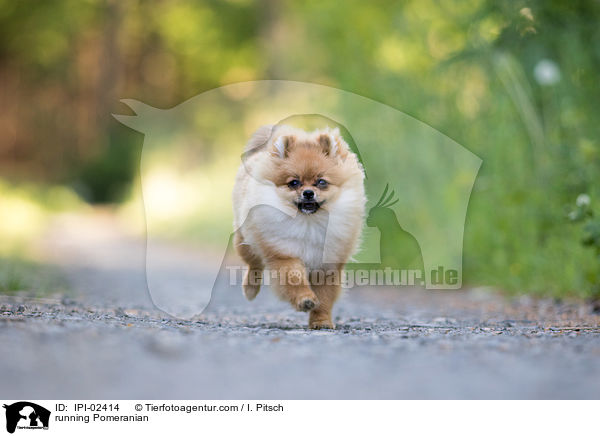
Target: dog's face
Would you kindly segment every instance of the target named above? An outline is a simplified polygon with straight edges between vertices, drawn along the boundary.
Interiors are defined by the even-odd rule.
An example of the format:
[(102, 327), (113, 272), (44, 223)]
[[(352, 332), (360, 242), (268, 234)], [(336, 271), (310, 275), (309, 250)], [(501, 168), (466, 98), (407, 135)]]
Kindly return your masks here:
[(265, 175), (275, 186), (276, 194), (283, 204), (297, 208), (299, 212), (310, 215), (333, 207), (347, 178), (351, 176), (345, 168), (344, 163), (348, 153), (348, 147), (336, 131), (315, 132), (310, 134), (300, 131), (285, 132), (279, 136), (275, 137), (270, 146), (270, 161)]

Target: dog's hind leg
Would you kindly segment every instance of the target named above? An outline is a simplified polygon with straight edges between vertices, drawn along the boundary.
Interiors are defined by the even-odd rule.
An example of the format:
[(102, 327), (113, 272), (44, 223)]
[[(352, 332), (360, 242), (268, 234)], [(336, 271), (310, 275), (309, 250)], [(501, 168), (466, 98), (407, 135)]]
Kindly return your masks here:
[(234, 239), (234, 243), (237, 252), (240, 256), (248, 265), (248, 269), (245, 274), (243, 279), (242, 286), (243, 292), (246, 298), (250, 301), (254, 299), (258, 295), (261, 286), (264, 266), (260, 257), (254, 253), (251, 246), (245, 243), (241, 232), (238, 230), (235, 234)]

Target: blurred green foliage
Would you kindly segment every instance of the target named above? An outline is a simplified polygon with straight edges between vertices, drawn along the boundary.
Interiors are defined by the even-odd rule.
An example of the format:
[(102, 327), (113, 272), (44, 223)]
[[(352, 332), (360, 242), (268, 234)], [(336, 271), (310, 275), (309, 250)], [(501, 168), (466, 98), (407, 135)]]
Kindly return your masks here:
[(581, 244), (591, 250), (596, 260), (596, 266), (585, 271), (585, 275), (590, 287), (590, 296), (598, 302), (600, 301), (600, 219), (595, 212), (591, 204), (591, 198), (586, 194), (580, 194), (577, 198), (574, 209), (568, 215), (569, 220), (573, 223), (580, 224), (582, 233)]
[[(235, 0), (188, 2), (178, 0), (142, 1), (97, 0), (44, 2), (0, 0), (0, 72), (2, 104), (0, 108), (0, 173), (2, 177), (69, 184), (91, 202), (122, 201), (135, 177), (143, 137), (119, 125), (109, 114), (125, 112), (118, 98), (132, 97), (158, 107), (170, 107), (211, 88), (240, 81), (260, 79), (282, 79), (312, 82), (333, 86), (378, 100), (428, 123), (484, 159), (473, 193), (465, 230), (464, 277), (468, 285), (485, 284), (511, 290), (557, 296), (590, 294), (584, 274), (599, 265), (579, 243), (579, 230), (566, 224), (563, 216), (580, 192), (598, 198), (600, 166), (598, 103), (600, 99), (600, 3), (596, 1), (521, 0), (449, 2), (426, 0), (358, 2), (311, 1), (301, 2)], [(233, 153), (242, 144), (229, 144)]]

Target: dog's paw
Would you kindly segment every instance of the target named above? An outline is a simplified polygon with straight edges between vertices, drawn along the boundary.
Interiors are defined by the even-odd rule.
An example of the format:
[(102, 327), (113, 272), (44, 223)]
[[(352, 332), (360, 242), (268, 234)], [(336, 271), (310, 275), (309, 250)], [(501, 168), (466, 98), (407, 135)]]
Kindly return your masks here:
[(295, 298), (294, 305), (296, 310), (304, 312), (310, 312), (318, 306), (318, 300), (315, 294), (311, 291), (304, 294), (300, 295)]
[(335, 329), (335, 326), (331, 320), (325, 319), (323, 320), (313, 320), (309, 322), (309, 328), (312, 329), (316, 330), (327, 329)]
[(256, 298), (260, 290), (260, 285), (252, 285), (246, 284), (242, 286), (243, 290), (243, 292), (247, 300), (251, 301)]
[(335, 326), (332, 321), (330, 312), (322, 309), (318, 309), (313, 311), (309, 314), (309, 328), (318, 330), (323, 329), (335, 329)]
[(311, 298), (305, 298), (300, 301), (298, 305), (298, 309), (299, 311), (308, 312), (312, 310), (316, 307), (317, 303), (315, 299)]

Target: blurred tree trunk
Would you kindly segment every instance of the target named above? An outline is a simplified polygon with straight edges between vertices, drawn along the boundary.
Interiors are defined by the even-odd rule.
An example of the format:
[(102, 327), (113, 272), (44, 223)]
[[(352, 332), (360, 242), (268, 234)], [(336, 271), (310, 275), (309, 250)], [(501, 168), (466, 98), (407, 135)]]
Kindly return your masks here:
[(267, 79), (284, 79), (284, 71), (282, 67), (285, 59), (284, 55), (285, 51), (284, 45), (284, 26), (283, 9), (284, 5), (282, 1), (274, 0), (262, 0), (260, 4), (261, 14), (261, 24), (260, 44), (264, 53), (264, 58), (266, 63), (265, 70)]
[[(120, 74), (121, 58), (119, 50), (118, 37), (123, 16), (122, 5), (118, 0), (106, 0), (104, 24), (98, 39), (94, 58), (79, 73), (87, 77), (81, 77), (80, 83), (85, 83), (80, 100), (81, 109), (77, 115), (80, 121), (78, 125), (78, 151), (83, 160), (101, 152), (108, 143), (108, 128), (112, 110), (117, 104), (117, 91)], [(88, 45), (83, 45), (81, 56), (85, 56), (90, 49)], [(97, 74), (89, 70), (90, 64), (97, 68)]]

